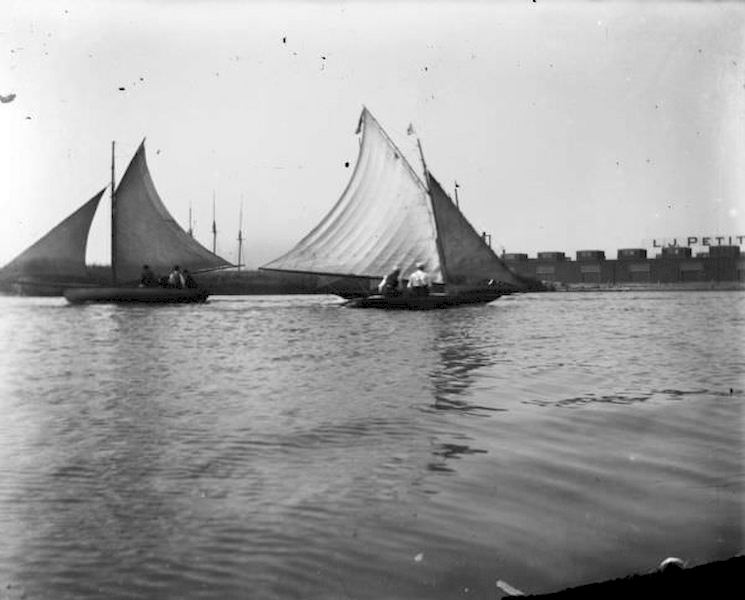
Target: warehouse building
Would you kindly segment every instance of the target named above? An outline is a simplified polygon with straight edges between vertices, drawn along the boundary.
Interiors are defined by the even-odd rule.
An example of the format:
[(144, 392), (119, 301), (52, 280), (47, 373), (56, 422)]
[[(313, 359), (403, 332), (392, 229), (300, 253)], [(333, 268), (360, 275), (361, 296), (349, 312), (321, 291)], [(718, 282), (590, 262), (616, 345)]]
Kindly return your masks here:
[(659, 254), (648, 258), (646, 248), (620, 248), (615, 259), (608, 259), (602, 250), (578, 250), (574, 261), (563, 252), (552, 251), (538, 252), (536, 258), (530, 258), (526, 253), (506, 253), (502, 257), (512, 269), (521, 275), (552, 283), (609, 285), (656, 283), (709, 282), (734, 282), (745, 283), (745, 258), (741, 253), (740, 246), (711, 246), (706, 253), (698, 253), (693, 257), (691, 247), (681, 246), (662, 247)]

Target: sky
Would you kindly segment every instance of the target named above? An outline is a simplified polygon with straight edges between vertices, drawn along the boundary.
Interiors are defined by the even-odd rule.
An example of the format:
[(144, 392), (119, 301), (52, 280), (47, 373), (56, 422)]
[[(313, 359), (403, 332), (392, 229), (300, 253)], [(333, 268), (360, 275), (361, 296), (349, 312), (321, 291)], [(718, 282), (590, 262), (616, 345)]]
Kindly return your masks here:
[[(0, 104), (0, 265), (5, 264), (110, 182), (111, 142), (116, 141), (116, 173), (119, 178), (143, 138), (155, 187), (175, 219), (187, 230), (190, 210), (196, 238), (211, 249), (213, 196), (218, 230), (217, 252), (228, 260), (237, 260), (239, 228), (244, 236), (243, 264), (252, 269), (286, 252), (324, 216), (344, 190), (357, 157), (356, 123), (365, 105), (419, 171), (414, 137), (405, 135), (410, 123), (420, 139), (429, 169), (450, 193), (457, 180), (461, 209), (477, 230), (490, 232), (496, 251), (517, 252), (603, 250), (613, 259), (618, 248), (649, 247), (653, 240), (745, 234), (745, 5), (723, 2), (559, 2), (555, 1), (429, 2), (265, 2), (158, 0), (81, 1), (13, 0), (0, 17), (0, 96), (13, 99)], [(88, 262), (109, 263), (108, 191), (95, 219), (88, 247)]]

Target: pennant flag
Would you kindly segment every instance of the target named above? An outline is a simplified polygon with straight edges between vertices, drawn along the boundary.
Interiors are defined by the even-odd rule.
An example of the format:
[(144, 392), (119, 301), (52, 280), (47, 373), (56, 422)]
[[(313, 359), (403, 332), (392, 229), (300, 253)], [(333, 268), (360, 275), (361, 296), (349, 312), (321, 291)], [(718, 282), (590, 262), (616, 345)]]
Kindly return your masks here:
[(407, 129), (407, 135), (413, 135), (415, 132), (413, 125), (413, 124), (410, 123)]

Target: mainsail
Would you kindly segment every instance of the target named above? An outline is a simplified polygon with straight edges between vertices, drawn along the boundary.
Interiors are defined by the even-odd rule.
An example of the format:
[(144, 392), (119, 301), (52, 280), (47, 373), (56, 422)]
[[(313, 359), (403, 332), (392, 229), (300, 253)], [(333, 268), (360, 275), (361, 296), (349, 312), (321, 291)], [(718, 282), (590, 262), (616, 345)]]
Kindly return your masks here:
[(100, 200), (105, 190), (101, 190), (87, 202), (0, 270), (0, 278), (7, 279), (29, 278), (51, 282), (71, 282), (84, 280), (88, 278), (85, 262), (88, 236), (92, 221)]
[(397, 264), (405, 274), (413, 271), (417, 262), (424, 262), (434, 282), (443, 282), (434, 217), (426, 188), (402, 154), (385, 133), (367, 109), (363, 109), (360, 121), (362, 136), (358, 160), (348, 186), (332, 209), (314, 229), (285, 255), (260, 268), (268, 270), (289, 271), (344, 276), (381, 277)]
[(452, 288), (474, 288), (498, 281), (515, 289), (522, 289), (526, 286), (503, 262), (477, 233), (425, 166), (426, 186), (367, 109), (363, 109), (359, 122), (363, 132), (358, 161), (348, 186), (336, 204), (315, 229), (286, 254), (260, 268), (271, 270), (305, 272), (325, 275), (381, 277), (395, 265), (400, 266), (405, 276), (413, 271), (417, 262), (425, 262), (434, 283), (445, 283)]
[(471, 287), (491, 280), (521, 286), (521, 283), (470, 224), (437, 181), (428, 171), (427, 176), (430, 195), (437, 225), (439, 242), (441, 246), (445, 279), (449, 285)]
[(230, 267), (230, 263), (206, 249), (184, 231), (167, 210), (156, 190), (147, 166), (143, 141), (126, 170), (115, 192), (112, 242), (112, 265), (115, 269), (117, 280), (123, 282), (138, 278), (143, 265), (148, 264), (156, 273), (167, 274), (175, 264), (194, 272)]

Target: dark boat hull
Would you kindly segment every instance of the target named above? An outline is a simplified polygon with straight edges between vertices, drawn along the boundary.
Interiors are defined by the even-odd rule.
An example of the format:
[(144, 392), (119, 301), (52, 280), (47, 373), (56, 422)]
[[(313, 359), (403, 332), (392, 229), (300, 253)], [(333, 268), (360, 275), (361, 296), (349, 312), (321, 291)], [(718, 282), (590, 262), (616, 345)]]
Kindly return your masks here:
[(63, 294), (67, 301), (73, 304), (94, 303), (146, 303), (155, 304), (178, 303), (198, 303), (205, 302), (209, 294), (203, 289), (186, 289), (143, 287), (100, 287), (98, 288), (71, 288), (65, 289)]
[(0, 291), (7, 294), (17, 296), (46, 297), (61, 296), (63, 292), (63, 286), (51, 284), (20, 282), (16, 281), (0, 285)]
[(62, 282), (51, 279), (41, 279), (24, 278), (2, 281), (0, 281), (0, 293), (18, 296), (43, 297), (58, 297), (63, 295), (64, 290), (73, 287), (85, 288), (86, 287), (97, 287), (98, 284), (89, 282), (71, 281)]
[(351, 308), (371, 308), (391, 310), (428, 310), (452, 308), (458, 306), (490, 303), (505, 294), (495, 290), (478, 290), (470, 292), (450, 293), (431, 293), (425, 296), (420, 296), (405, 294), (394, 296), (373, 295), (360, 298), (354, 298), (347, 301), (344, 305)]

